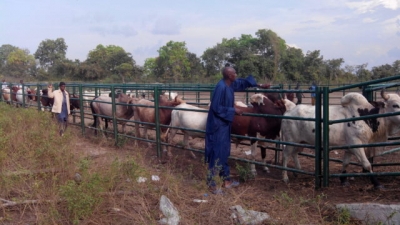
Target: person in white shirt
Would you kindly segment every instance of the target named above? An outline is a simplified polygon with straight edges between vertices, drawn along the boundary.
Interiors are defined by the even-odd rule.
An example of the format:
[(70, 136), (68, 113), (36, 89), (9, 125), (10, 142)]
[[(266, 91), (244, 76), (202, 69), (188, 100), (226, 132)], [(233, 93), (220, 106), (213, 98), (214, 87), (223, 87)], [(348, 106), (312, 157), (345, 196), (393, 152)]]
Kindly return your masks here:
[(62, 137), (68, 125), (68, 116), (70, 113), (70, 109), (69, 107), (70, 103), (69, 94), (65, 89), (66, 85), (64, 82), (60, 82), (59, 85), (59, 89), (53, 91), (53, 87), (52, 84), (48, 85), (48, 97), (50, 98), (54, 98), (54, 103), (52, 108), (52, 112), (55, 113), (58, 122), (59, 128), (59, 133)]
[(8, 86), (5, 79), (3, 79), (2, 82), (2, 89), (7, 88), (8, 88)]

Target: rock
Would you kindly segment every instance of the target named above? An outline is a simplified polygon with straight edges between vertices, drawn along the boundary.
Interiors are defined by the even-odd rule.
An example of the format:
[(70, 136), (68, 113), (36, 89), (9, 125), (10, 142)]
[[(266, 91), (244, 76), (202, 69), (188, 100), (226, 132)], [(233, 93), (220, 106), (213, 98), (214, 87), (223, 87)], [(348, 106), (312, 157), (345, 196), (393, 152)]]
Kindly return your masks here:
[(80, 174), (76, 172), (74, 176), (74, 181), (79, 184), (81, 183), (82, 179), (81, 175)]
[(265, 220), (270, 219), (270, 217), (267, 213), (254, 211), (252, 210), (247, 210), (243, 209), (240, 205), (236, 205), (229, 208), (232, 210), (231, 218), (232, 218), (239, 224), (250, 225), (254, 225), (262, 223)]
[(159, 222), (161, 224), (174, 225), (178, 225), (180, 220), (179, 212), (177, 210), (171, 201), (164, 195), (162, 195), (160, 199), (160, 209), (166, 218), (161, 219)]
[(351, 217), (360, 220), (365, 224), (400, 224), (400, 205), (388, 205), (372, 203), (353, 203), (351, 204), (337, 204), (335, 208), (341, 209), (345, 209), (349, 210)]

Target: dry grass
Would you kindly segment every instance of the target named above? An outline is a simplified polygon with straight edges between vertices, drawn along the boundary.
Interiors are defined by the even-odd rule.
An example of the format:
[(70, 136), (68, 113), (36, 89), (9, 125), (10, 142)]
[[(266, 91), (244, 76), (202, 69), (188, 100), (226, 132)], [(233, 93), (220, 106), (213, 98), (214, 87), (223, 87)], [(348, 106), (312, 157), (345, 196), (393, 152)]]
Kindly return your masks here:
[[(57, 128), (49, 113), (28, 109), (16, 109), (0, 102), (0, 197), (4, 205), (7, 201), (17, 203), (13, 206), (2, 206), (0, 216), (0, 224), (156, 224), (163, 216), (159, 208), (160, 195), (166, 195), (180, 212), (181, 224), (234, 224), (229, 207), (239, 205), (246, 209), (267, 212), (275, 219), (264, 224), (344, 224), (338, 222), (341, 215), (336, 214), (323, 194), (308, 190), (293, 190), (289, 188), (284, 191), (274, 188), (275, 180), (265, 178), (250, 180), (236, 189), (227, 191), (224, 196), (216, 195), (203, 196), (208, 191), (204, 180), (207, 170), (202, 158), (192, 159), (190, 154), (175, 154), (175, 157), (163, 163), (156, 156), (155, 150), (143, 147), (135, 148), (132, 140), (125, 140), (118, 148), (114, 147), (114, 140), (89, 135), (83, 139), (77, 129), (71, 126), (63, 138), (57, 135)], [(147, 177), (147, 181), (143, 183), (136, 182), (138, 177)], [(206, 199), (208, 203), (195, 203), (193, 199)], [(151, 175), (158, 175), (161, 181), (151, 181)], [(81, 177), (75, 178), (77, 172)]]

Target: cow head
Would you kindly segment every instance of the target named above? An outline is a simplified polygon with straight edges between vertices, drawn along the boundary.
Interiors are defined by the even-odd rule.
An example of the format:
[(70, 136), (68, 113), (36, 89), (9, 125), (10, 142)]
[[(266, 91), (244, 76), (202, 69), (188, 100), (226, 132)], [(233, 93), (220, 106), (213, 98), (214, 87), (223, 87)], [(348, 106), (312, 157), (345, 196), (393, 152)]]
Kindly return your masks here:
[[(400, 96), (397, 94), (392, 94), (386, 93), (384, 89), (382, 89), (381, 93), (381, 97), (383, 98), (385, 106), (383, 109), (380, 109), (385, 113), (391, 113), (400, 112)], [(400, 131), (400, 115), (394, 115), (386, 118), (390, 121), (386, 124), (390, 127), (389, 132), (390, 136)]]
[(34, 100), (32, 101), (36, 101), (36, 91), (32, 89), (29, 89), (28, 87), (27, 91), (29, 99)]
[(180, 96), (176, 96), (174, 101), (178, 103), (178, 105), (181, 104), (186, 103)]
[(255, 104), (260, 105), (264, 105), (264, 98), (268, 99), (269, 98), (264, 95), (259, 93), (257, 94), (255, 94), (250, 97), (250, 102), (253, 106)]
[(16, 93), (20, 88), (16, 86), (14, 86), (11, 88), (12, 92)]
[(48, 89), (43, 89), (41, 90), (42, 94), (43, 95), (48, 95)]
[(292, 92), (293, 93), (286, 93), (286, 98), (290, 100), (290, 101), (294, 101), (294, 96), (296, 95)]
[[(129, 104), (132, 104), (133, 100), (133, 98), (123, 93), (119, 93), (118, 96), (115, 97), (118, 99), (118, 102)], [(126, 107), (128, 108), (129, 106), (127, 105)]]
[(286, 111), (290, 110), (296, 107), (296, 104), (290, 100), (288, 99), (284, 99), (283, 101), (286, 108)]

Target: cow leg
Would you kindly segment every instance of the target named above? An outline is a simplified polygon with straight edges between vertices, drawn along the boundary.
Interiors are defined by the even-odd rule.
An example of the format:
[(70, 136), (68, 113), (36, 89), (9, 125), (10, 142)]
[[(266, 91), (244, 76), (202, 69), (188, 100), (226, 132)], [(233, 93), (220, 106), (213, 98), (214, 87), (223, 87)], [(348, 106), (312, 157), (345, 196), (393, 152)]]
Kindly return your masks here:
[[(135, 123), (135, 135), (138, 139), (139, 138), (141, 137), (140, 132), (140, 125), (139, 123)], [(138, 146), (138, 141), (139, 140), (135, 139), (134, 144), (134, 146)]]
[[(169, 137), (167, 133), (165, 133), (169, 131), (167, 130), (164, 134), (161, 130), (161, 132), (160, 136), (161, 142), (168, 143), (169, 143)], [(166, 153), (168, 157), (172, 157), (172, 154), (170, 150), (166, 145), (162, 145), (162, 149), (164, 153)]]
[(106, 137), (105, 131), (103, 123), (99, 117), (97, 117), (98, 122), (100, 130), (100, 131), (102, 134), (103, 138), (107, 138)]
[[(147, 140), (149, 140), (148, 135), (147, 129), (148, 131), (148, 129), (146, 125), (145, 124), (143, 132), (144, 134), (144, 138)], [(151, 143), (150, 142), (147, 142), (148, 144), (149, 149), (151, 147)]]
[[(262, 161), (265, 165), (266, 163), (266, 147), (262, 146), (260, 146), (260, 148), (262, 159)], [(264, 172), (265, 170), (268, 174), (270, 172), (268, 167), (266, 166), (264, 166), (263, 170), (264, 168)]]
[(121, 124), (122, 133), (125, 134), (126, 124), (127, 123), (123, 122)]
[[(346, 169), (349, 164), (351, 157), (350, 151), (346, 150), (344, 156), (343, 156), (342, 173), (343, 174), (347, 173)], [(350, 184), (347, 179), (347, 177), (340, 177), (341, 185), (344, 186), (349, 186)]]
[[(255, 141), (251, 140), (251, 152), (252, 160), (256, 161), (255, 160), (256, 150), (257, 145), (257, 141)], [(257, 174), (256, 168), (255, 164), (251, 164), (251, 171), (254, 176), (258, 175)]]
[[(184, 138), (183, 140), (184, 146), (187, 150), (190, 146), (189, 145), (189, 135), (185, 133), (184, 134)], [(191, 154), (194, 159), (195, 159), (197, 158), (193, 151), (190, 151)]]
[[(295, 164), (295, 168), (299, 170), (301, 169), (301, 167), (298, 157), (298, 153), (302, 151), (304, 149), (301, 147), (292, 146), (294, 150), (293, 149), (294, 154), (293, 152), (292, 157), (293, 159)], [(296, 178), (297, 177), (297, 173), (295, 172), (293, 172), (293, 174)]]
[[(173, 138), (175, 137), (177, 130), (178, 129), (170, 128), (165, 135), (165, 136), (169, 136), (167, 138), (167, 143), (170, 145), (168, 146), (167, 147), (167, 152), (171, 152), (171, 148), (173, 147), (170, 146), (173, 142)], [(172, 156), (172, 153), (171, 154)]]
[[(370, 176), (370, 180), (372, 184), (373, 184), (375, 189), (381, 190), (385, 189), (383, 185), (382, 186), (377, 178), (377, 176)], [(371, 157), (369, 158), (368, 159), (371, 164), (371, 168), (372, 167), (373, 159), (373, 157)], [(363, 168), (362, 172), (365, 173), (370, 172), (368, 171)]]
[(290, 155), (291, 155), (294, 150), (294, 146), (292, 146), (286, 145), (283, 149), (283, 155), (282, 163), (283, 171), (282, 170), (283, 181), (286, 183), (290, 182), (287, 174), (287, 170), (284, 169), (287, 168), (287, 164), (289, 160)]

